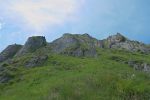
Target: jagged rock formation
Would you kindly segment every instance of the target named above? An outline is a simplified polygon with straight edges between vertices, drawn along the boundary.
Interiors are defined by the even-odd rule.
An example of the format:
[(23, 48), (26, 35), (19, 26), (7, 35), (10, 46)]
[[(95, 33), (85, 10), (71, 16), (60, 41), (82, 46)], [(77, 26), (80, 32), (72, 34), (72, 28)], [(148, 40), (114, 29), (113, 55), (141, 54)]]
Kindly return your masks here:
[(126, 40), (126, 38), (119, 33), (118, 33), (115, 35), (110, 36), (106, 39), (102, 41), (104, 41), (104, 46), (107, 48), (112, 48), (112, 46), (118, 43), (125, 42)]
[[(144, 44), (137, 41), (132, 41), (128, 39), (119, 33), (118, 33), (115, 35), (110, 36), (106, 39), (102, 40), (98, 40), (94, 38), (87, 34), (79, 35), (81, 34), (71, 34), (67, 33), (63, 35), (63, 36), (49, 44), (47, 47), (50, 47), (46, 50), (51, 51), (55, 53), (76, 56), (85, 56), (92, 57), (97, 55), (96, 50), (96, 48), (103, 48), (112, 49), (110, 48), (117, 49), (121, 49), (130, 51), (134, 52), (140, 51), (138, 52), (149, 53), (150, 51), (150, 46), (148, 46)], [(7, 47), (4, 53), (3, 51), (0, 55), (0, 62), (12, 57), (16, 54), (16, 56), (21, 56), (27, 53), (32, 53), (36, 51), (36, 50), (46, 46), (47, 43), (45, 37), (39, 36), (32, 36), (34, 37), (29, 37), (27, 41), (23, 47), (21, 49), (20, 45), (19, 48), (14, 49), (13, 49), (11, 45), (8, 49)], [(11, 50), (11, 52), (7, 52), (10, 51)], [(9, 48), (10, 50), (8, 50)], [(18, 50), (19, 49), (19, 52)]]
[(137, 51), (146, 53), (150, 51), (149, 50), (148, 47), (144, 44), (137, 41), (132, 41), (128, 39), (119, 33), (115, 34), (117, 35), (110, 36), (106, 39), (102, 41), (104, 41), (104, 47), (107, 48), (122, 49), (134, 52), (138, 52)]
[(51, 47), (52, 51), (59, 54), (63, 54), (75, 56), (95, 56), (97, 55), (96, 51), (96, 47), (95, 46), (98, 41), (96, 41), (98, 40), (92, 37), (87, 34), (79, 35), (81, 34), (64, 34), (62, 37), (56, 40), (51, 43), (50, 44), (49, 46)]
[(34, 37), (29, 37), (27, 41), (20, 51), (17, 53), (17, 56), (23, 55), (27, 53), (31, 53), (36, 51), (38, 49), (42, 47), (46, 46), (47, 42), (46, 44), (46, 40), (45, 37), (41, 36), (32, 36)]
[(2, 62), (10, 58), (11, 58), (21, 49), (22, 45), (12, 44), (14, 45), (9, 45), (7, 48), (2, 51), (2, 53), (0, 53), (0, 62)]
[[(133, 52), (137, 52), (138, 51), (144, 53), (150, 53), (150, 46), (144, 44), (137, 41), (132, 41), (128, 39), (124, 36), (119, 33), (115, 34), (117, 35), (109, 36), (107, 39), (101, 40), (96, 39), (87, 34), (72, 34), (66, 33), (61, 37), (50, 43), (47, 43), (45, 37), (41, 36), (39, 36), (29, 37), (27, 41), (24, 46), (15, 44), (14, 45), (10, 45), (4, 50), (0, 54), (0, 83), (6, 83), (13, 78), (13, 74), (10, 73), (11, 71), (16, 70), (16, 67), (21, 66), (23, 66), (27, 68), (36, 67), (43, 65), (48, 59), (49, 54), (53, 53), (69, 55), (77, 57), (95, 57), (99, 54), (97, 54), (97, 50), (101, 48), (108, 49), (121, 49)], [(142, 70), (140, 71), (150, 72), (150, 63), (137, 61), (134, 60), (130, 61), (126, 59), (118, 57), (112, 57), (111, 60), (114, 60), (123, 64), (127, 64), (132, 67), (136, 70)], [(31, 56), (30, 52), (31, 53), (33, 54)]]
[[(85, 34), (82, 35), (78, 34), (72, 34), (66, 33), (61, 37), (58, 39), (57, 39), (48, 45), (49, 48), (47, 49), (46, 50), (54, 52), (54, 53), (63, 54), (75, 56), (85, 56), (92, 57), (97, 55), (96, 50), (96, 48), (103, 48), (112, 49), (110, 48), (117, 49), (121, 49), (130, 51), (134, 52), (137, 51), (145, 53), (149, 53), (150, 51), (150, 46), (148, 46), (144, 44), (137, 41), (132, 41), (128, 39), (119, 33), (118, 33), (115, 35), (110, 36), (106, 39), (102, 40), (98, 40), (85, 33)], [(36, 50), (46, 46), (47, 43), (45, 37), (41, 36), (32, 36), (34, 37), (29, 37), (27, 41), (23, 47), (21, 49), (21, 45), (11, 45), (6, 48), (0, 55), (0, 62), (2, 62), (7, 59), (10, 58), (11, 58), (15, 55), (17, 56), (21, 56), (28, 53), (32, 53), (36, 51)]]

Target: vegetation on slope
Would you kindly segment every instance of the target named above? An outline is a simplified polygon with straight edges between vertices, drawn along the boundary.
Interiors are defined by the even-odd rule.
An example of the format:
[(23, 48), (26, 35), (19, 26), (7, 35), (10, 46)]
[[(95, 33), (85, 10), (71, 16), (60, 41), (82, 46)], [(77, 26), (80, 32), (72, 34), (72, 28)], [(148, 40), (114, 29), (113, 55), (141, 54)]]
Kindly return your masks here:
[[(73, 57), (53, 54), (49, 53), (48, 61), (43, 65), (38, 67), (32, 68), (26, 68), (22, 66), (16, 67), (15, 71), (8, 68), (8, 72), (15, 77), (9, 83), (1, 84), (0, 87), (0, 100), (58, 100), (150, 100), (150, 74), (140, 71), (135, 70), (131, 67), (121, 61), (122, 59), (127, 61), (133, 59), (131, 60), (144, 61), (150, 64), (150, 55), (145, 55), (140, 53), (136, 53), (107, 49), (98, 49), (98, 56), (94, 58), (80, 57)], [(23, 63), (26, 59), (30, 58), (30, 55), (24, 57), (18, 62)], [(116, 56), (117, 60), (114, 60)]]

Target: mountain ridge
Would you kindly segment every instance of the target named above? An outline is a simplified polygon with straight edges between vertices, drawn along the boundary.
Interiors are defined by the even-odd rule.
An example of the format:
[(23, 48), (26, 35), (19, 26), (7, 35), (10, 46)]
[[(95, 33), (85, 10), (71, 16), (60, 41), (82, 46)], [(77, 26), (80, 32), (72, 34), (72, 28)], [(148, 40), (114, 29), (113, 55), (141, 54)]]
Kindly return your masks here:
[[(130, 40), (124, 36), (120, 33), (118, 33), (115, 35), (109, 36), (108, 38), (101, 40), (99, 40), (93, 37), (86, 33), (84, 34), (76, 34), (64, 33), (63, 36), (51, 42), (47, 42), (44, 36), (35, 36), (29, 37), (25, 44), (21, 46), (19, 51), (14, 52), (13, 56), (10, 56), (7, 53), (12, 50), (11, 49), (9, 50), (7, 49), (9, 46), (0, 53), (0, 62), (2, 62), (14, 56), (20, 56), (27, 53), (31, 53), (36, 51), (36, 50), (41, 48), (44, 47), (49, 46), (50, 50), (55, 53), (62, 54), (66, 54), (76, 56), (96, 56), (96, 48), (103, 48), (112, 49), (110, 48), (116, 49), (125, 50), (133, 52), (137, 52), (148, 53), (150, 52), (150, 48), (149, 45), (136, 41)], [(8, 55), (9, 56), (3, 57), (6, 55)], [(5, 54), (4, 53), (5, 51)]]

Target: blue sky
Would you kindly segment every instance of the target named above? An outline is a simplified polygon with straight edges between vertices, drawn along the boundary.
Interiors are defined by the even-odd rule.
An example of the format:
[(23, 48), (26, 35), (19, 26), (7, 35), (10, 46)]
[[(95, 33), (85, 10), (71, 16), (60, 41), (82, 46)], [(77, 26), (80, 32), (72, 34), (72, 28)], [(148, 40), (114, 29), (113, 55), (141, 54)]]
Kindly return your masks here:
[(150, 0), (0, 0), (0, 51), (4, 49), (7, 45), (16, 43), (19, 44), (23, 44), (29, 36), (38, 35), (42, 35), (46, 36), (47, 40), (49, 42), (59, 37), (64, 33), (77, 33), (81, 34), (84, 33), (88, 33), (94, 37), (101, 39), (108, 37), (108, 36), (119, 32), (126, 36), (130, 39), (141, 41), (145, 43), (150, 43), (150, 8), (149, 3), (150, 5)]

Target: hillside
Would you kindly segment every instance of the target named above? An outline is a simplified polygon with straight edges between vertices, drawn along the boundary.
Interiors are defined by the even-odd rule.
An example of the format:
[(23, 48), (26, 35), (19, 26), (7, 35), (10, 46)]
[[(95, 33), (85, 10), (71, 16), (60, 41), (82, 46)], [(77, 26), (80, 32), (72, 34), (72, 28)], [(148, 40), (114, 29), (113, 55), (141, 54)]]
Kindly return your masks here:
[(149, 100), (150, 98), (150, 50), (148, 45), (141, 43), (137, 41), (132, 41), (127, 38), (119, 33), (116, 34), (116, 35), (108, 37), (107, 39), (101, 40), (94, 38), (87, 34), (66, 34), (50, 43), (47, 42), (45, 38), (40, 36), (30, 37), (24, 45), (20, 45), (16, 44), (8, 46), (0, 55), (0, 100), (21, 100), (41, 100)]

